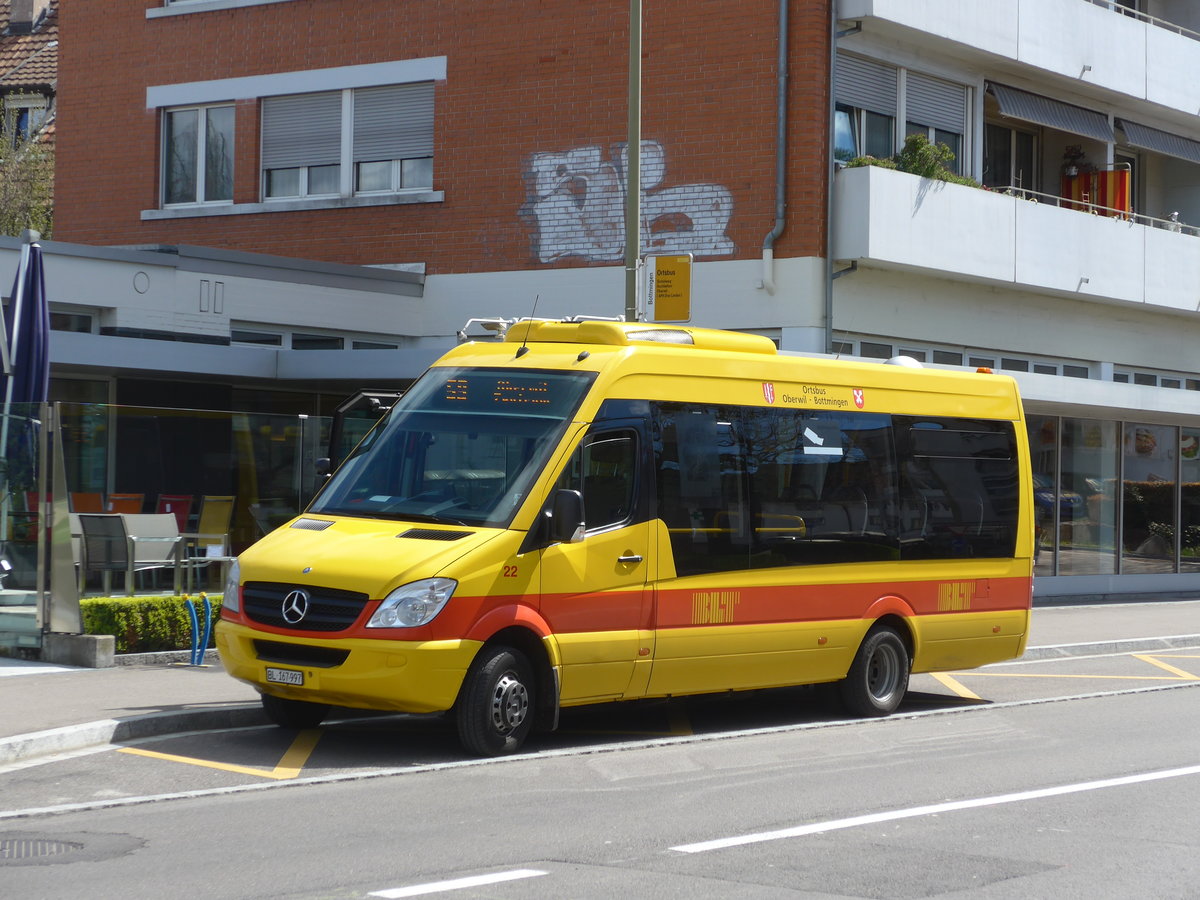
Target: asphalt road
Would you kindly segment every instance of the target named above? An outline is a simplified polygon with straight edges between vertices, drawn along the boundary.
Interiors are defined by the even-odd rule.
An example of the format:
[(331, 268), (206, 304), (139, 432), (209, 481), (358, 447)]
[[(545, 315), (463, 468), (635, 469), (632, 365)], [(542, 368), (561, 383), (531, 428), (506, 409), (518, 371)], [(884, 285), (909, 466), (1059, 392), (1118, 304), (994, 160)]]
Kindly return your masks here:
[[(920, 684), (900, 717), (862, 722), (833, 721), (802, 692), (778, 692), (634, 710), (601, 709), (521, 758), (494, 762), (465, 761), (444, 725), (434, 722), (355, 722), (311, 732), (257, 729), (152, 742), (0, 773), (0, 879), (4, 895), (26, 897), (314, 897), (423, 896), (434, 888), (454, 898), (638, 897), (1196, 897), (1200, 875), (1200, 730), (1195, 651), (1148, 660), (1127, 655), (1074, 661), (1076, 671), (1017, 664)], [(32, 812), (70, 802), (85, 804), (79, 811)]]

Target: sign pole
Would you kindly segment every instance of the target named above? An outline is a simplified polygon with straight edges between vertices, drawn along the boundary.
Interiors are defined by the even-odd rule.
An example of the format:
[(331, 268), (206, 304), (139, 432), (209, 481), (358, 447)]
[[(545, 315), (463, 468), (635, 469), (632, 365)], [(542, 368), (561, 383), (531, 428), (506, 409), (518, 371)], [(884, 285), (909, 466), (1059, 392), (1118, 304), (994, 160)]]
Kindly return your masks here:
[(639, 311), (638, 295), (640, 244), (640, 186), (641, 96), (640, 92), (641, 72), (641, 0), (630, 0), (628, 98), (628, 132), (626, 156), (625, 253), (625, 320), (631, 322), (638, 321)]

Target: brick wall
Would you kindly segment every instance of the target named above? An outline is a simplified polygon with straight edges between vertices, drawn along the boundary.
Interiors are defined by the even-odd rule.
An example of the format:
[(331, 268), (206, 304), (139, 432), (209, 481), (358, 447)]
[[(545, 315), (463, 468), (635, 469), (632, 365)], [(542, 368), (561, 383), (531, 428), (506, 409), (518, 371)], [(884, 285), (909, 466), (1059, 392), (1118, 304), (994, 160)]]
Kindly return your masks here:
[[(93, 244), (187, 243), (349, 263), (425, 262), (431, 274), (619, 263), (622, 179), (612, 147), (626, 139), (627, 2), (552, 0), (491, 4), (450, 0), (433, 3), (416, 0), (312, 0), (146, 19), (154, 0), (109, 0), (62, 5), (55, 238)], [(147, 86), (438, 56), (447, 57), (447, 79), (435, 86), (434, 189), (445, 193), (440, 203), (141, 221), (141, 211), (159, 206), (159, 115), (145, 106)], [(690, 242), (699, 259), (754, 259), (774, 221), (774, 161), (777, 5), (775, 0), (659, 0), (647, 5), (643, 30), (643, 140), (651, 143), (642, 162), (648, 214), (656, 218), (647, 242), (668, 249)], [(776, 256), (823, 256), (827, 152), (828, 0), (792, 0), (788, 223)], [(234, 201), (258, 202), (258, 100), (237, 100)]]

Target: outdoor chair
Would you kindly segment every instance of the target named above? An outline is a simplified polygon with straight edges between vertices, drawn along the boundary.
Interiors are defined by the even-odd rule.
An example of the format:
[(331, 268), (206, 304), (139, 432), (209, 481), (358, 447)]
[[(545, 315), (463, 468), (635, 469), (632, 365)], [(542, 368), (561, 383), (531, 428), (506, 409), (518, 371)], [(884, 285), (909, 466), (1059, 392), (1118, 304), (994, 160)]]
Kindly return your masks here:
[(118, 514), (142, 514), (144, 503), (144, 493), (113, 493), (108, 495), (105, 507), (106, 512)]
[(183, 533), (187, 531), (194, 499), (193, 495), (158, 494), (155, 512), (159, 514), (170, 513), (176, 515), (179, 531)]
[(69, 510), (76, 513), (104, 513), (102, 494), (97, 492), (71, 492), (69, 496)]
[(231, 555), (229, 535), (236, 499), (234, 495), (204, 495), (201, 500), (196, 533), (185, 533), (188, 590), (191, 591), (193, 574), (214, 562), (222, 562), (222, 575), (227, 566), (235, 557)]
[(102, 590), (105, 595), (111, 595), (111, 580), (113, 572), (127, 573), (129, 564), (128, 544), (123, 523), (120, 516), (94, 513), (82, 513), (78, 515), (81, 538), (81, 549), (79, 577), (81, 594), (89, 575), (100, 573)]
[(80, 572), (81, 593), (88, 574), (101, 573), (102, 589), (106, 595), (112, 595), (111, 577), (113, 572), (123, 572), (125, 579), (124, 590), (131, 595), (136, 592), (136, 573), (170, 568), (174, 574), (174, 593), (180, 593), (182, 574), (186, 564), (182, 557), (182, 541), (174, 514), (80, 514), (79, 519), (82, 541)]

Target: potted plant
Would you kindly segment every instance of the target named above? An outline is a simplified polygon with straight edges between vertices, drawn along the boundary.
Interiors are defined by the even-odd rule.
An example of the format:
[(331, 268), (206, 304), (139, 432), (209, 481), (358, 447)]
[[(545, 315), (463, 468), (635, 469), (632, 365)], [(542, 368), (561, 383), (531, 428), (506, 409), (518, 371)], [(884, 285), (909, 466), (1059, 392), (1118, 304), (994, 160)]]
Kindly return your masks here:
[(1069, 177), (1073, 177), (1077, 175), (1082, 167), (1086, 165), (1084, 159), (1085, 155), (1081, 145), (1067, 145), (1064, 151), (1063, 162), (1063, 173)]

